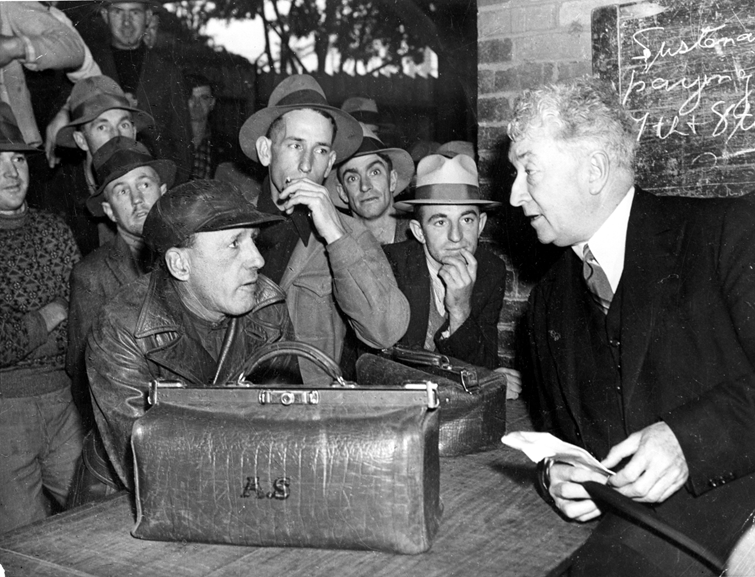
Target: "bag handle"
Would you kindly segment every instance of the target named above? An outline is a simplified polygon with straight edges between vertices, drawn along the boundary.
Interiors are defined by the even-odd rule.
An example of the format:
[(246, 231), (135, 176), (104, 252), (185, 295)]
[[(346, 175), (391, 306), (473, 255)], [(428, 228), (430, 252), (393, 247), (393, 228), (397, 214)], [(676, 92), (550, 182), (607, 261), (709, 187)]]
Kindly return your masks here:
[(250, 374), (262, 363), (279, 356), (283, 356), (292, 355), (304, 358), (314, 363), (324, 370), (333, 381), (337, 381), (340, 384), (345, 384), (340, 366), (328, 355), (319, 349), (307, 343), (292, 341), (280, 341), (262, 346), (249, 357), (244, 366), (243, 375)]

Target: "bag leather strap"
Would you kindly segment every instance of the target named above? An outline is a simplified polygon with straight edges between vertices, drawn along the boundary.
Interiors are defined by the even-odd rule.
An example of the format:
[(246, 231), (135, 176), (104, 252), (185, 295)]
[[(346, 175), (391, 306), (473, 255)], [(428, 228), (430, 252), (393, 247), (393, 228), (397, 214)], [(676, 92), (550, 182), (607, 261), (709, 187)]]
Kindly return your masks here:
[(660, 519), (644, 506), (632, 500), (610, 487), (593, 481), (587, 481), (582, 484), (594, 500), (608, 505), (626, 516), (635, 523), (649, 527), (664, 536), (672, 543), (682, 549), (694, 554), (716, 571), (717, 574), (722, 574), (725, 568), (724, 562), (702, 545)]
[(335, 381), (341, 383), (344, 381), (341, 369), (337, 363), (329, 356), (319, 349), (309, 344), (303, 342), (285, 341), (274, 342), (267, 344), (258, 349), (246, 362), (243, 372), (244, 375), (252, 373), (255, 368), (262, 363), (279, 356), (283, 356), (292, 355), (304, 358), (318, 365)]

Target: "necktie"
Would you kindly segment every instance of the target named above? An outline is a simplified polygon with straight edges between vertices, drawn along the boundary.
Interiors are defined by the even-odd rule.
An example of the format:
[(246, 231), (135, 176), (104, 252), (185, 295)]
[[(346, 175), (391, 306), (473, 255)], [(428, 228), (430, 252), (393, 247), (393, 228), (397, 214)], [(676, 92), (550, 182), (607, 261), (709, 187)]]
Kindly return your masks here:
[(610, 307), (613, 296), (613, 292), (605, 272), (593, 255), (588, 245), (584, 246), (583, 275), (587, 285), (595, 302), (600, 305), (606, 315)]

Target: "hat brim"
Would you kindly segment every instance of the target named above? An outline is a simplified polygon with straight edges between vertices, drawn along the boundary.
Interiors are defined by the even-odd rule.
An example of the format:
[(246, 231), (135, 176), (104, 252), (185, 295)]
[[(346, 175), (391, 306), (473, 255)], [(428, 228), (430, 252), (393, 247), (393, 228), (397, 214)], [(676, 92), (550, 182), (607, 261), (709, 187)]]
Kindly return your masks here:
[(395, 203), (394, 206), (397, 210), (406, 211), (412, 211), (416, 206), (427, 205), (471, 205), (478, 206), (482, 209), (487, 209), (489, 210), (501, 207), (502, 203), (497, 201), (490, 201), (481, 199), (477, 200), (461, 200), (439, 199), (423, 199), (419, 200), (408, 200)]
[(282, 216), (265, 213), (257, 210), (253, 205), (249, 204), (249, 206), (242, 209), (234, 208), (234, 210), (218, 214), (197, 229), (194, 233), (204, 232), (208, 232), (240, 228), (255, 227), (259, 225), (285, 220)]
[(354, 158), (376, 154), (385, 154), (390, 158), (393, 169), (397, 174), (397, 186), (393, 193), (394, 197), (404, 191), (409, 185), (414, 174), (415, 166), (410, 154), (405, 150), (398, 148), (385, 148), (383, 149), (373, 150), (355, 154), (346, 159), (331, 171), (326, 180), (325, 185), (329, 192), (332, 201), (335, 206), (342, 209), (349, 209), (348, 205), (341, 199), (337, 189), (339, 182), (337, 176), (337, 170), (346, 162)]
[[(69, 148), (78, 148), (73, 136), (75, 131), (81, 130), (81, 126), (95, 119), (106, 110), (100, 110), (99, 112), (87, 115), (68, 124), (60, 129), (56, 137), (56, 145)], [(115, 107), (118, 109), (126, 110), (132, 112), (134, 123), (137, 133), (154, 125), (154, 120), (152, 116), (139, 109), (131, 107)], [(112, 108), (106, 109), (111, 110)]]
[(141, 162), (125, 165), (109, 175), (105, 181), (100, 185), (95, 194), (91, 195), (86, 202), (87, 207), (94, 217), (99, 217), (106, 216), (102, 207), (102, 202), (105, 200), (104, 195), (104, 191), (108, 184), (135, 169), (144, 166), (152, 167), (158, 174), (162, 184), (166, 185), (169, 190), (172, 187), (175, 180), (176, 166), (174, 162), (162, 159), (145, 162)]
[(25, 144), (17, 144), (6, 142), (0, 142), (0, 152), (15, 152), (34, 153), (38, 153), (43, 152), (41, 145), (36, 147)]
[(362, 128), (358, 121), (348, 114), (337, 108), (320, 104), (303, 104), (299, 103), (290, 105), (266, 107), (253, 114), (244, 122), (239, 133), (239, 143), (244, 154), (253, 160), (259, 162), (256, 147), (256, 142), (260, 136), (266, 136), (269, 129), (274, 121), (288, 112), (301, 109), (307, 109), (320, 110), (328, 113), (334, 120), (336, 124), (336, 136), (331, 149), (336, 153), (336, 162), (349, 157), (358, 149), (362, 141)]

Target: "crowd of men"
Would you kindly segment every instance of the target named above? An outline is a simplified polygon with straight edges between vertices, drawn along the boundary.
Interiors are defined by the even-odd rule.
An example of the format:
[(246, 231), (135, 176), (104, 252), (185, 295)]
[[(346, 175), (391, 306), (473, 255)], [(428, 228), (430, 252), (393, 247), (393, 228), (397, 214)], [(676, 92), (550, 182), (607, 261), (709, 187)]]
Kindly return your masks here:
[[(333, 107), (311, 75), (288, 76), (274, 89), (267, 104), (240, 127), (239, 148), (267, 174), (252, 194), (241, 181), (219, 179), (223, 148), (207, 122), (215, 104), (214, 85), (199, 72), (186, 75), (150, 49), (151, 3), (106, 1), (100, 12), (111, 33), (111, 50), (90, 50), (61, 13), (33, 2), (0, 5), (0, 22), (14, 21), (17, 36), (5, 36), (0, 115), (0, 520), (0, 533), (124, 488), (133, 490), (132, 423), (145, 413), (148, 383), (157, 378), (178, 379), (196, 387), (239, 379), (328, 385), (330, 377), (307, 360), (277, 359), (244, 376), (245, 360), (262, 345), (283, 340), (300, 340), (321, 349), (348, 371), (359, 351), (400, 345), (432, 351), (506, 373), (511, 399), (522, 389), (519, 371), (500, 366), (498, 332), (508, 273), (504, 261), (479, 242), (490, 213), (501, 204), (481, 197), (473, 145), (459, 141), (433, 147), (418, 157), (382, 142), (376, 102), (360, 96)], [(527, 318), (535, 415), (545, 429), (587, 449), (616, 473), (608, 477), (549, 459), (538, 464), (541, 494), (567, 518), (581, 522), (602, 519), (574, 559), (569, 575), (709, 575), (708, 568), (654, 533), (599, 508), (580, 483), (594, 479), (649, 507), (652, 513), (725, 557), (749, 523), (755, 478), (755, 356), (751, 307), (755, 294), (755, 207), (751, 199), (705, 200), (653, 197), (634, 183), (635, 126), (614, 92), (595, 79), (582, 79), (526, 92), (519, 100), (509, 130), (509, 160), (517, 171), (509, 203), (522, 209), (542, 243), (568, 248), (531, 294)], [(74, 85), (69, 97), (46, 130), (46, 148), (25, 99), (6, 98), (21, 66), (66, 68)], [(67, 220), (28, 205), (26, 197), (35, 175), (28, 161), (45, 153), (50, 167), (58, 162), (55, 145), (84, 150), (84, 160), (63, 170), (57, 194), (69, 196)]]

